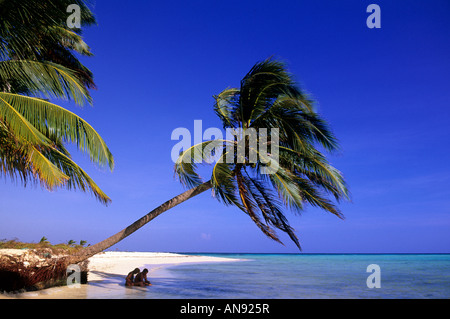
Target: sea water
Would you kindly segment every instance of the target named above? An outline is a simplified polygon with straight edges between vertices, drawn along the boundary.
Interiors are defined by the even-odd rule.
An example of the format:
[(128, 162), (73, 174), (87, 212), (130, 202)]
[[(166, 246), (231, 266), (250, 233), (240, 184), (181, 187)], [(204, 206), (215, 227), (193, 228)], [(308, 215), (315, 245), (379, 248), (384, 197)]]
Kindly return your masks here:
[[(288, 298), (450, 298), (450, 254), (444, 254), (314, 254), (221, 254), (216, 256), (245, 259), (243, 261), (231, 263), (187, 264), (168, 268), (173, 277), (166, 281), (160, 292), (164, 298), (267, 298), (271, 299)], [(379, 288), (372, 288), (370, 276), (379, 275)], [(374, 274), (368, 265), (379, 265), (378, 273)]]
[[(380, 298), (393, 299), (419, 298), (450, 299), (450, 254), (196, 254), (240, 259), (235, 262), (223, 262), (184, 264), (153, 269), (149, 264), (149, 278), (153, 285), (149, 287), (136, 287), (126, 288), (123, 284), (124, 280), (123, 276), (111, 277), (104, 280), (83, 285), (79, 288), (59, 287), (23, 294), (19, 297), (28, 298), (78, 298), (89, 299), (94, 298), (149, 299), (172, 298), (195, 299), (205, 298), (226, 299), (275, 299), (324, 298)], [(371, 283), (375, 275), (378, 284), (376, 288)], [(377, 265), (377, 272), (373, 272), (369, 265)]]

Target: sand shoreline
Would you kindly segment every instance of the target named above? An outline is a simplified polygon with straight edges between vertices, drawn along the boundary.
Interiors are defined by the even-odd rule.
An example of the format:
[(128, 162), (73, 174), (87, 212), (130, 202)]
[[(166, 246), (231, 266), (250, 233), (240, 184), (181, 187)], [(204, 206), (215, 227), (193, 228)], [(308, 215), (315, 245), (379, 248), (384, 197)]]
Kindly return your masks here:
[[(0, 293), (0, 299), (69, 299), (114, 298), (141, 298), (143, 292), (136, 289), (124, 289), (125, 278), (129, 272), (138, 267), (141, 271), (146, 267), (149, 271), (149, 277), (150, 281), (156, 278), (160, 280), (165, 280), (164, 277), (168, 274), (163, 271), (167, 267), (184, 264), (197, 263), (232, 262), (243, 260), (242, 259), (194, 255), (186, 255), (175, 253), (149, 252), (126, 252), (106, 251), (89, 258), (88, 271), (88, 284), (79, 286), (79, 289), (71, 289), (67, 286), (50, 288), (41, 290), (35, 292), (13, 293)], [(18, 251), (17, 254), (24, 253)]]
[(109, 251), (107, 252), (99, 253), (89, 259), (88, 271), (88, 282), (102, 280), (105, 274), (112, 276), (125, 276), (135, 268), (139, 268), (142, 270), (146, 267), (148, 268), (151, 274), (152, 270), (160, 268), (164, 266), (175, 265), (189, 263), (220, 262), (227, 262), (238, 261), (239, 259), (226, 258), (220, 257), (193, 255), (187, 255), (172, 253), (150, 252), (117, 252)]

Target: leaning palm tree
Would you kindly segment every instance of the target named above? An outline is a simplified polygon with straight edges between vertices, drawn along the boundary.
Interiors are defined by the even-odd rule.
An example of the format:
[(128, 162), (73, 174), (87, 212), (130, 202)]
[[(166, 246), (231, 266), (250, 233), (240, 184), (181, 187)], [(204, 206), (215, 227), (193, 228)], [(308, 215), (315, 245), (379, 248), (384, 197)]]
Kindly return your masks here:
[(79, 105), (91, 104), (92, 100), (88, 90), (95, 87), (91, 72), (75, 57), (74, 53), (89, 56), (93, 54), (80, 35), (81, 29), (69, 30), (66, 24), (67, 14), (66, 9), (69, 4), (78, 4), (82, 9), (82, 26), (94, 24), (96, 20), (83, 1), (61, 0), (42, 1), (38, 0), (10, 0), (0, 2), (0, 11), (2, 18), (0, 22), (0, 175), (7, 175), (14, 179), (20, 179), (25, 185), (30, 182), (38, 182), (46, 188), (53, 189), (57, 187), (78, 188), (84, 191), (90, 191), (104, 204), (111, 200), (95, 183), (84, 170), (73, 161), (64, 144), (70, 142), (77, 144), (80, 150), (88, 152), (92, 161), (101, 165), (108, 165), (112, 170), (114, 163), (113, 158), (105, 142), (92, 126), (75, 114), (51, 102), (51, 98), (72, 100)]
[[(338, 143), (325, 122), (314, 109), (313, 102), (296, 84), (283, 63), (272, 59), (268, 59), (255, 65), (243, 78), (239, 88), (226, 89), (215, 97), (214, 110), (221, 120), (224, 128), (239, 132), (231, 138), (206, 141), (193, 146), (181, 152), (175, 164), (175, 172), (180, 181), (190, 189), (161, 205), (118, 233), (94, 245), (81, 250), (76, 256), (72, 256), (72, 262), (78, 262), (106, 249), (128, 236), (165, 211), (211, 188), (213, 196), (226, 205), (235, 206), (249, 216), (261, 231), (271, 239), (281, 243), (275, 229), (285, 232), (295, 244), (301, 249), (299, 241), (284, 212), (286, 208), (301, 213), (306, 203), (316, 206), (341, 218), (344, 216), (326, 195), (334, 197), (337, 201), (348, 198), (349, 194), (342, 174), (328, 163), (325, 156), (319, 149), (329, 152), (335, 151), (338, 147)], [(199, 164), (208, 164), (212, 166), (211, 177), (205, 181), (198, 173)], [(257, 134), (249, 138), (248, 131)]]

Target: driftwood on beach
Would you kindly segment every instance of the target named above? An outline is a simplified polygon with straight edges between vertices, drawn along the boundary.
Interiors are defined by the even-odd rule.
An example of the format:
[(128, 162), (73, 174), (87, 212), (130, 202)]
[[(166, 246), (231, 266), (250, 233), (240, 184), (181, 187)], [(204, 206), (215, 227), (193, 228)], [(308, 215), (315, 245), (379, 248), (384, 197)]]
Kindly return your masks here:
[[(11, 292), (37, 290), (48, 288), (54, 286), (65, 285), (68, 274), (67, 270), (70, 263), (68, 255), (60, 254), (55, 254), (49, 249), (39, 249), (27, 250), (9, 249), (3, 250), (0, 254), (0, 291)], [(87, 267), (88, 261), (80, 264), (81, 274), (81, 283), (87, 283)]]

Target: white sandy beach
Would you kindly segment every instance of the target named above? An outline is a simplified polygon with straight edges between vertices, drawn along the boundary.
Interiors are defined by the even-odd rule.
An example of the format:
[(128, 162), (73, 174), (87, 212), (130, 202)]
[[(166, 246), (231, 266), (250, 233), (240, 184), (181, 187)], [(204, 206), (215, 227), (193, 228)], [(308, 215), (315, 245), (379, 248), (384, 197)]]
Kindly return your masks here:
[(225, 262), (236, 261), (236, 259), (207, 256), (200, 256), (186, 255), (171, 253), (145, 252), (106, 252), (95, 255), (89, 259), (89, 267), (88, 282), (102, 280), (103, 276), (99, 274), (108, 274), (112, 276), (119, 275), (125, 276), (136, 267), (142, 269), (146, 266), (149, 270), (149, 276), (158, 269), (165, 266), (187, 263), (220, 262)]
[(147, 288), (135, 287), (130, 288), (125, 288), (124, 284), (126, 275), (135, 268), (140, 268), (141, 272), (146, 267), (149, 271), (148, 277), (150, 281), (156, 278), (160, 280), (168, 275), (164, 270), (167, 266), (179, 265), (189, 263), (200, 263), (229, 262), (238, 261), (239, 259), (226, 258), (209, 256), (185, 255), (172, 253), (150, 252), (104, 252), (91, 257), (89, 260), (88, 284), (77, 287), (56, 287), (42, 290), (35, 292), (28, 292), (17, 294), (0, 294), (0, 299), (20, 298), (21, 299), (79, 299), (102, 298), (140, 298), (142, 294), (147, 292)]

